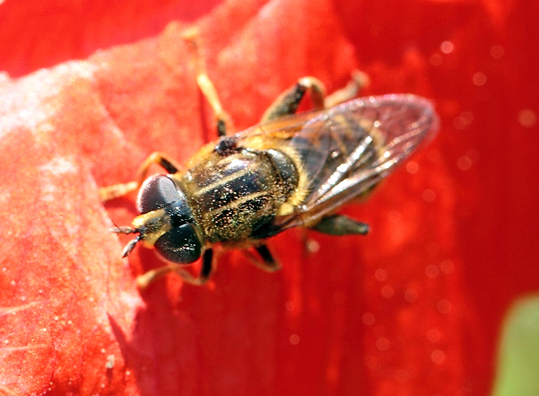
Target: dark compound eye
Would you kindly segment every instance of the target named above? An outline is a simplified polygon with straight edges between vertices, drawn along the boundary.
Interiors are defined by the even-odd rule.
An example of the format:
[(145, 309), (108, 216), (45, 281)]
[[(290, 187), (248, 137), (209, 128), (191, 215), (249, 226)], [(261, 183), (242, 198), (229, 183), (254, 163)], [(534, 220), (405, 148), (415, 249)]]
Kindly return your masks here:
[(202, 247), (194, 228), (192, 224), (185, 224), (181, 226), (173, 228), (161, 236), (156, 242), (154, 246), (161, 256), (167, 260), (175, 263), (188, 264), (197, 260), (201, 255), (201, 251)]
[(169, 178), (163, 175), (157, 175), (147, 179), (143, 184), (140, 190), (138, 198), (138, 208), (141, 214), (147, 213), (154, 210), (160, 209), (178, 200), (180, 196), (173, 181)]

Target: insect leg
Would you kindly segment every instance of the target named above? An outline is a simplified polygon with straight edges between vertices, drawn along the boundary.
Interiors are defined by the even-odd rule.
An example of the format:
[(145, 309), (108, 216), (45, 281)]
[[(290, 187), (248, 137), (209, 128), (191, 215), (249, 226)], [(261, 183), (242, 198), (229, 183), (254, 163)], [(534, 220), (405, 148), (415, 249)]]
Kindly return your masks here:
[(254, 254), (248, 250), (244, 250), (243, 252), (251, 262), (252, 264), (261, 269), (268, 272), (273, 272), (279, 270), (281, 267), (279, 263), (274, 259), (271, 253), (265, 244), (255, 246), (258, 256)]
[(214, 266), (213, 253), (212, 249), (209, 249), (204, 252), (202, 260), (202, 267), (198, 276), (194, 276), (183, 268), (183, 265), (179, 264), (172, 264), (151, 270), (137, 277), (136, 283), (140, 289), (145, 289), (154, 281), (171, 272), (177, 273), (185, 282), (196, 285), (202, 285), (207, 282), (213, 270)]
[(177, 165), (169, 158), (166, 155), (159, 152), (154, 152), (143, 162), (138, 171), (136, 181), (120, 184), (113, 185), (101, 188), (99, 192), (101, 200), (104, 202), (127, 194), (132, 191), (139, 189), (146, 177), (147, 171), (152, 164), (157, 164), (164, 168), (169, 174), (177, 173), (181, 168)]
[(313, 77), (305, 77), (298, 80), (296, 84), (281, 94), (265, 112), (262, 118), (262, 122), (273, 120), (285, 116), (294, 114), (297, 110), (299, 104), (307, 91), (310, 91), (314, 109), (320, 109), (324, 108), (325, 88), (322, 82)]
[(279, 96), (266, 111), (262, 118), (262, 122), (279, 118), (285, 116), (295, 114), (300, 103), (307, 91), (310, 91), (311, 99), (314, 109), (328, 108), (344, 102), (356, 97), (361, 88), (368, 85), (369, 79), (365, 73), (356, 70), (352, 72), (352, 78), (345, 87), (327, 96), (325, 87), (323, 83), (314, 77), (306, 77), (299, 79), (297, 83)]
[(311, 227), (311, 229), (325, 234), (341, 236), (342, 235), (348, 235), (357, 234), (364, 235), (369, 232), (369, 228), (368, 224), (362, 223), (343, 215), (331, 215), (324, 218), (315, 225)]
[(325, 107), (329, 108), (352, 99), (356, 97), (361, 89), (365, 87), (369, 84), (369, 80), (368, 76), (364, 73), (355, 69), (352, 73), (352, 77), (346, 86), (334, 92), (330, 95), (325, 98), (324, 103)]
[(205, 62), (200, 50), (199, 43), (199, 32), (197, 28), (192, 28), (187, 30), (183, 33), (183, 37), (189, 47), (193, 61), (196, 74), (196, 79), (198, 86), (213, 110), (217, 125), (217, 132), (219, 136), (225, 136), (227, 133), (227, 128), (232, 126), (229, 115), (224, 111), (220, 101), (215, 87), (207, 74)]
[[(193, 282), (190, 283), (201, 285), (207, 282), (214, 268), (214, 264), (213, 249), (208, 249), (203, 253), (202, 263), (202, 267), (198, 276), (198, 278), (193, 278)], [(185, 277), (184, 280), (189, 281)]]

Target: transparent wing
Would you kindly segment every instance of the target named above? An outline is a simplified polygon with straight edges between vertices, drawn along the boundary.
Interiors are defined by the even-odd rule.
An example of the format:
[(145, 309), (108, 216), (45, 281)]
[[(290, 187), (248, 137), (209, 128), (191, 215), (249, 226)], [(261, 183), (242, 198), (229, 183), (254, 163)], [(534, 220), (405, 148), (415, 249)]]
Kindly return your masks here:
[(246, 140), (246, 146), (253, 146), (253, 139), (274, 140), (286, 145), (290, 145), (298, 154), (309, 181), (308, 192), (302, 204), (298, 206), (292, 215), (277, 217), (274, 222), (283, 229), (300, 225), (311, 224), (368, 190), (385, 177), (416, 149), (421, 142), (435, 133), (438, 125), (437, 117), (430, 102), (417, 96), (401, 94), (356, 99), (329, 109), (310, 113), (306, 113), (258, 126), (258, 131), (247, 131), (238, 135), (239, 140)]

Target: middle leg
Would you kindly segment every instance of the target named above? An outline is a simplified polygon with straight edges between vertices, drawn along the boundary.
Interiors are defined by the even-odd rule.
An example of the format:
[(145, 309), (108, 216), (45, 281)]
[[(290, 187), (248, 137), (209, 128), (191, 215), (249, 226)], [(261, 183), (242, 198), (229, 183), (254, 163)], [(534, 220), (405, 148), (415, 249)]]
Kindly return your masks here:
[(345, 87), (336, 91), (327, 97), (324, 84), (319, 80), (313, 77), (306, 77), (300, 78), (296, 84), (288, 89), (279, 96), (266, 111), (262, 118), (262, 122), (273, 120), (296, 113), (298, 107), (306, 92), (309, 92), (313, 106), (315, 110), (331, 107), (351, 99), (355, 97), (361, 88), (368, 85), (368, 78), (366, 74), (356, 70), (352, 72), (352, 78)]
[(273, 258), (273, 256), (265, 244), (262, 244), (254, 247), (258, 254), (257, 256), (249, 250), (242, 251), (252, 264), (261, 269), (268, 272), (273, 272), (279, 270), (281, 267), (279, 263)]
[(313, 77), (304, 77), (299, 79), (297, 83), (281, 94), (269, 107), (264, 114), (261, 120), (263, 122), (269, 121), (289, 115), (295, 114), (299, 105), (305, 94), (309, 90), (314, 109), (320, 109), (324, 108), (324, 101), (326, 94), (325, 88), (322, 82)]

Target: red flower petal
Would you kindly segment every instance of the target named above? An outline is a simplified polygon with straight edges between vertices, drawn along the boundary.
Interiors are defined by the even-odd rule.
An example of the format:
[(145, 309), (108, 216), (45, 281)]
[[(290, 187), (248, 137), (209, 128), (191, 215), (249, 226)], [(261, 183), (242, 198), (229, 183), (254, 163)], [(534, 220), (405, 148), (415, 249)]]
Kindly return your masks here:
[[(277, 274), (266, 274), (251, 266), (239, 252), (224, 253), (209, 287), (193, 287), (170, 275), (139, 295), (132, 276), (162, 264), (151, 250), (136, 248), (127, 265), (119, 258), (122, 242), (108, 232), (110, 215), (116, 224), (127, 225), (135, 214), (133, 195), (103, 206), (98, 199), (98, 187), (132, 179), (141, 161), (153, 150), (163, 151), (183, 162), (213, 136), (212, 116), (195, 83), (190, 58), (180, 36), (184, 26), (172, 23), (159, 37), (97, 53), (86, 61), (69, 63), (3, 84), (0, 93), (0, 132), (2, 183), (0, 218), (2, 271), (0, 277), (1, 331), (0, 391), (17, 394), (289, 394), (452, 395), (462, 393), (487, 394), (491, 382), (495, 342), (501, 314), (516, 293), (537, 287), (537, 250), (527, 241), (533, 233), (535, 185), (528, 174), (535, 166), (537, 134), (530, 134), (538, 96), (526, 80), (536, 71), (537, 57), (523, 55), (534, 40), (526, 31), (532, 13), (522, 5), (472, 1), (336, 2), (313, 0), (291, 2), (229, 1), (199, 21), (209, 73), (238, 130), (253, 124), (277, 95), (300, 76), (313, 75), (325, 82), (331, 91), (345, 84), (354, 66), (368, 72), (372, 83), (366, 93), (412, 92), (435, 98), (442, 120), (442, 130), (433, 145), (381, 185), (366, 204), (347, 208), (346, 212), (371, 224), (373, 231), (368, 237), (332, 238), (309, 233), (310, 247), (320, 247), (315, 254), (306, 253), (299, 232), (286, 232), (270, 242), (285, 267)], [(118, 14), (109, 2), (94, 13), (86, 8), (76, 22), (88, 38), (79, 43), (81, 35), (60, 26), (63, 20), (34, 4), (7, 1), (2, 6), (13, 22), (0, 26), (0, 37), (15, 37), (4, 52), (7, 66), (14, 76), (65, 59), (85, 57), (95, 48), (134, 40), (156, 32), (182, 3), (146, 4), (140, 14)], [(28, 18), (22, 3), (34, 8), (37, 18)], [(107, 24), (107, 15), (114, 15), (115, 27)]]

